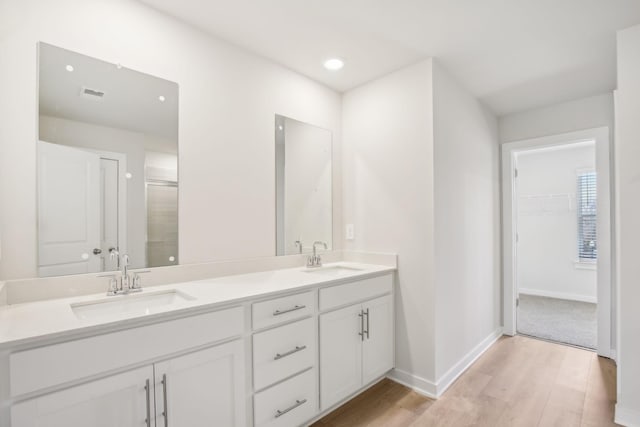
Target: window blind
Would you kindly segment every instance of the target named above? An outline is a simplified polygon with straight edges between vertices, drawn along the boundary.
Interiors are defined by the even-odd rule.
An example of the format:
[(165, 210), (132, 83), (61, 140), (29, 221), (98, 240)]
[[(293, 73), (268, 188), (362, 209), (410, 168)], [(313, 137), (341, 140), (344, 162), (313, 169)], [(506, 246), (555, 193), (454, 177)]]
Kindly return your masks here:
[(578, 175), (577, 190), (578, 236), (578, 256), (580, 260), (597, 260), (597, 255), (596, 215), (597, 213), (596, 172), (587, 172)]

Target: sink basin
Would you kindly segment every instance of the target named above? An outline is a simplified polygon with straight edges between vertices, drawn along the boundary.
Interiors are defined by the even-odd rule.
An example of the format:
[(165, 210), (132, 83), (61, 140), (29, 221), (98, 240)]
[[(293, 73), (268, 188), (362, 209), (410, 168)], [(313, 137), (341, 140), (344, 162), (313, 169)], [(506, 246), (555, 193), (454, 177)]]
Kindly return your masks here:
[(173, 289), (171, 290), (115, 296), (98, 299), (79, 303), (71, 304), (71, 308), (75, 315), (80, 319), (90, 319), (108, 317), (116, 315), (146, 315), (161, 311), (169, 306), (179, 303), (196, 299), (182, 292)]
[(308, 268), (302, 271), (306, 273), (314, 273), (326, 275), (331, 276), (337, 276), (352, 273), (359, 271), (363, 269), (349, 266), (334, 265), (332, 266), (327, 266), (312, 268)]

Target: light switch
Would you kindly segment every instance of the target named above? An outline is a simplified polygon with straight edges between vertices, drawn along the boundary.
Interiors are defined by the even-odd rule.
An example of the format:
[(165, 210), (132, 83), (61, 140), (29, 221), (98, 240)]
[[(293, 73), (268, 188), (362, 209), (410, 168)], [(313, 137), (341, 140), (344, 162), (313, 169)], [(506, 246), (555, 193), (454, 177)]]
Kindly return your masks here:
[(354, 232), (354, 225), (352, 224), (347, 224), (346, 227), (346, 239), (349, 240), (354, 240), (355, 235)]

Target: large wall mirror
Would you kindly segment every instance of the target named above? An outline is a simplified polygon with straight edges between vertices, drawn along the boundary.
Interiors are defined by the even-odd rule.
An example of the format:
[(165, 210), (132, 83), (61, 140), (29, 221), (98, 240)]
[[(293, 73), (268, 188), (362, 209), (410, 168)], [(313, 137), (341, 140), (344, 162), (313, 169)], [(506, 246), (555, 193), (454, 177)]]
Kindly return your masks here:
[(332, 136), (331, 131), (276, 114), (275, 121), (276, 182), (276, 208), (277, 234), (276, 239), (277, 255), (288, 255), (311, 252), (315, 241), (326, 242), (328, 250), (332, 248)]
[(37, 144), (38, 270), (39, 277), (108, 271), (119, 269), (117, 253), (129, 255), (132, 269), (178, 264), (178, 85), (172, 82), (40, 42), (39, 47), (39, 135)]

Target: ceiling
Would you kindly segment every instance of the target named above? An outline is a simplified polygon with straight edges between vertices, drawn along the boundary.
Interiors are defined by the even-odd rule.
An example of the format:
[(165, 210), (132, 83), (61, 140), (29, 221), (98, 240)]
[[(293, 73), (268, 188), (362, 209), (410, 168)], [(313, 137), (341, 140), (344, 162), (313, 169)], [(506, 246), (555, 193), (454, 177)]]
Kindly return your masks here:
[[(152, 135), (160, 138), (147, 139), (147, 144), (154, 145), (145, 149), (175, 154), (178, 135), (178, 87), (176, 83), (142, 73), (44, 43), (40, 43), (39, 52), (39, 106), (40, 114)], [(80, 96), (83, 88), (104, 92), (102, 99), (92, 97)], [(66, 69), (69, 65), (74, 68), (71, 72)], [(164, 96), (164, 102), (160, 102), (159, 96)]]
[[(615, 86), (615, 31), (640, 23), (640, 0), (298, 0), (180, 0), (141, 0), (141, 1), (214, 35), (259, 54), (339, 91), (345, 91), (427, 57), (437, 57), (445, 68), (498, 115), (506, 114), (611, 91)], [(346, 65), (343, 70), (331, 72), (322, 67), (323, 60), (335, 56), (344, 58)]]

